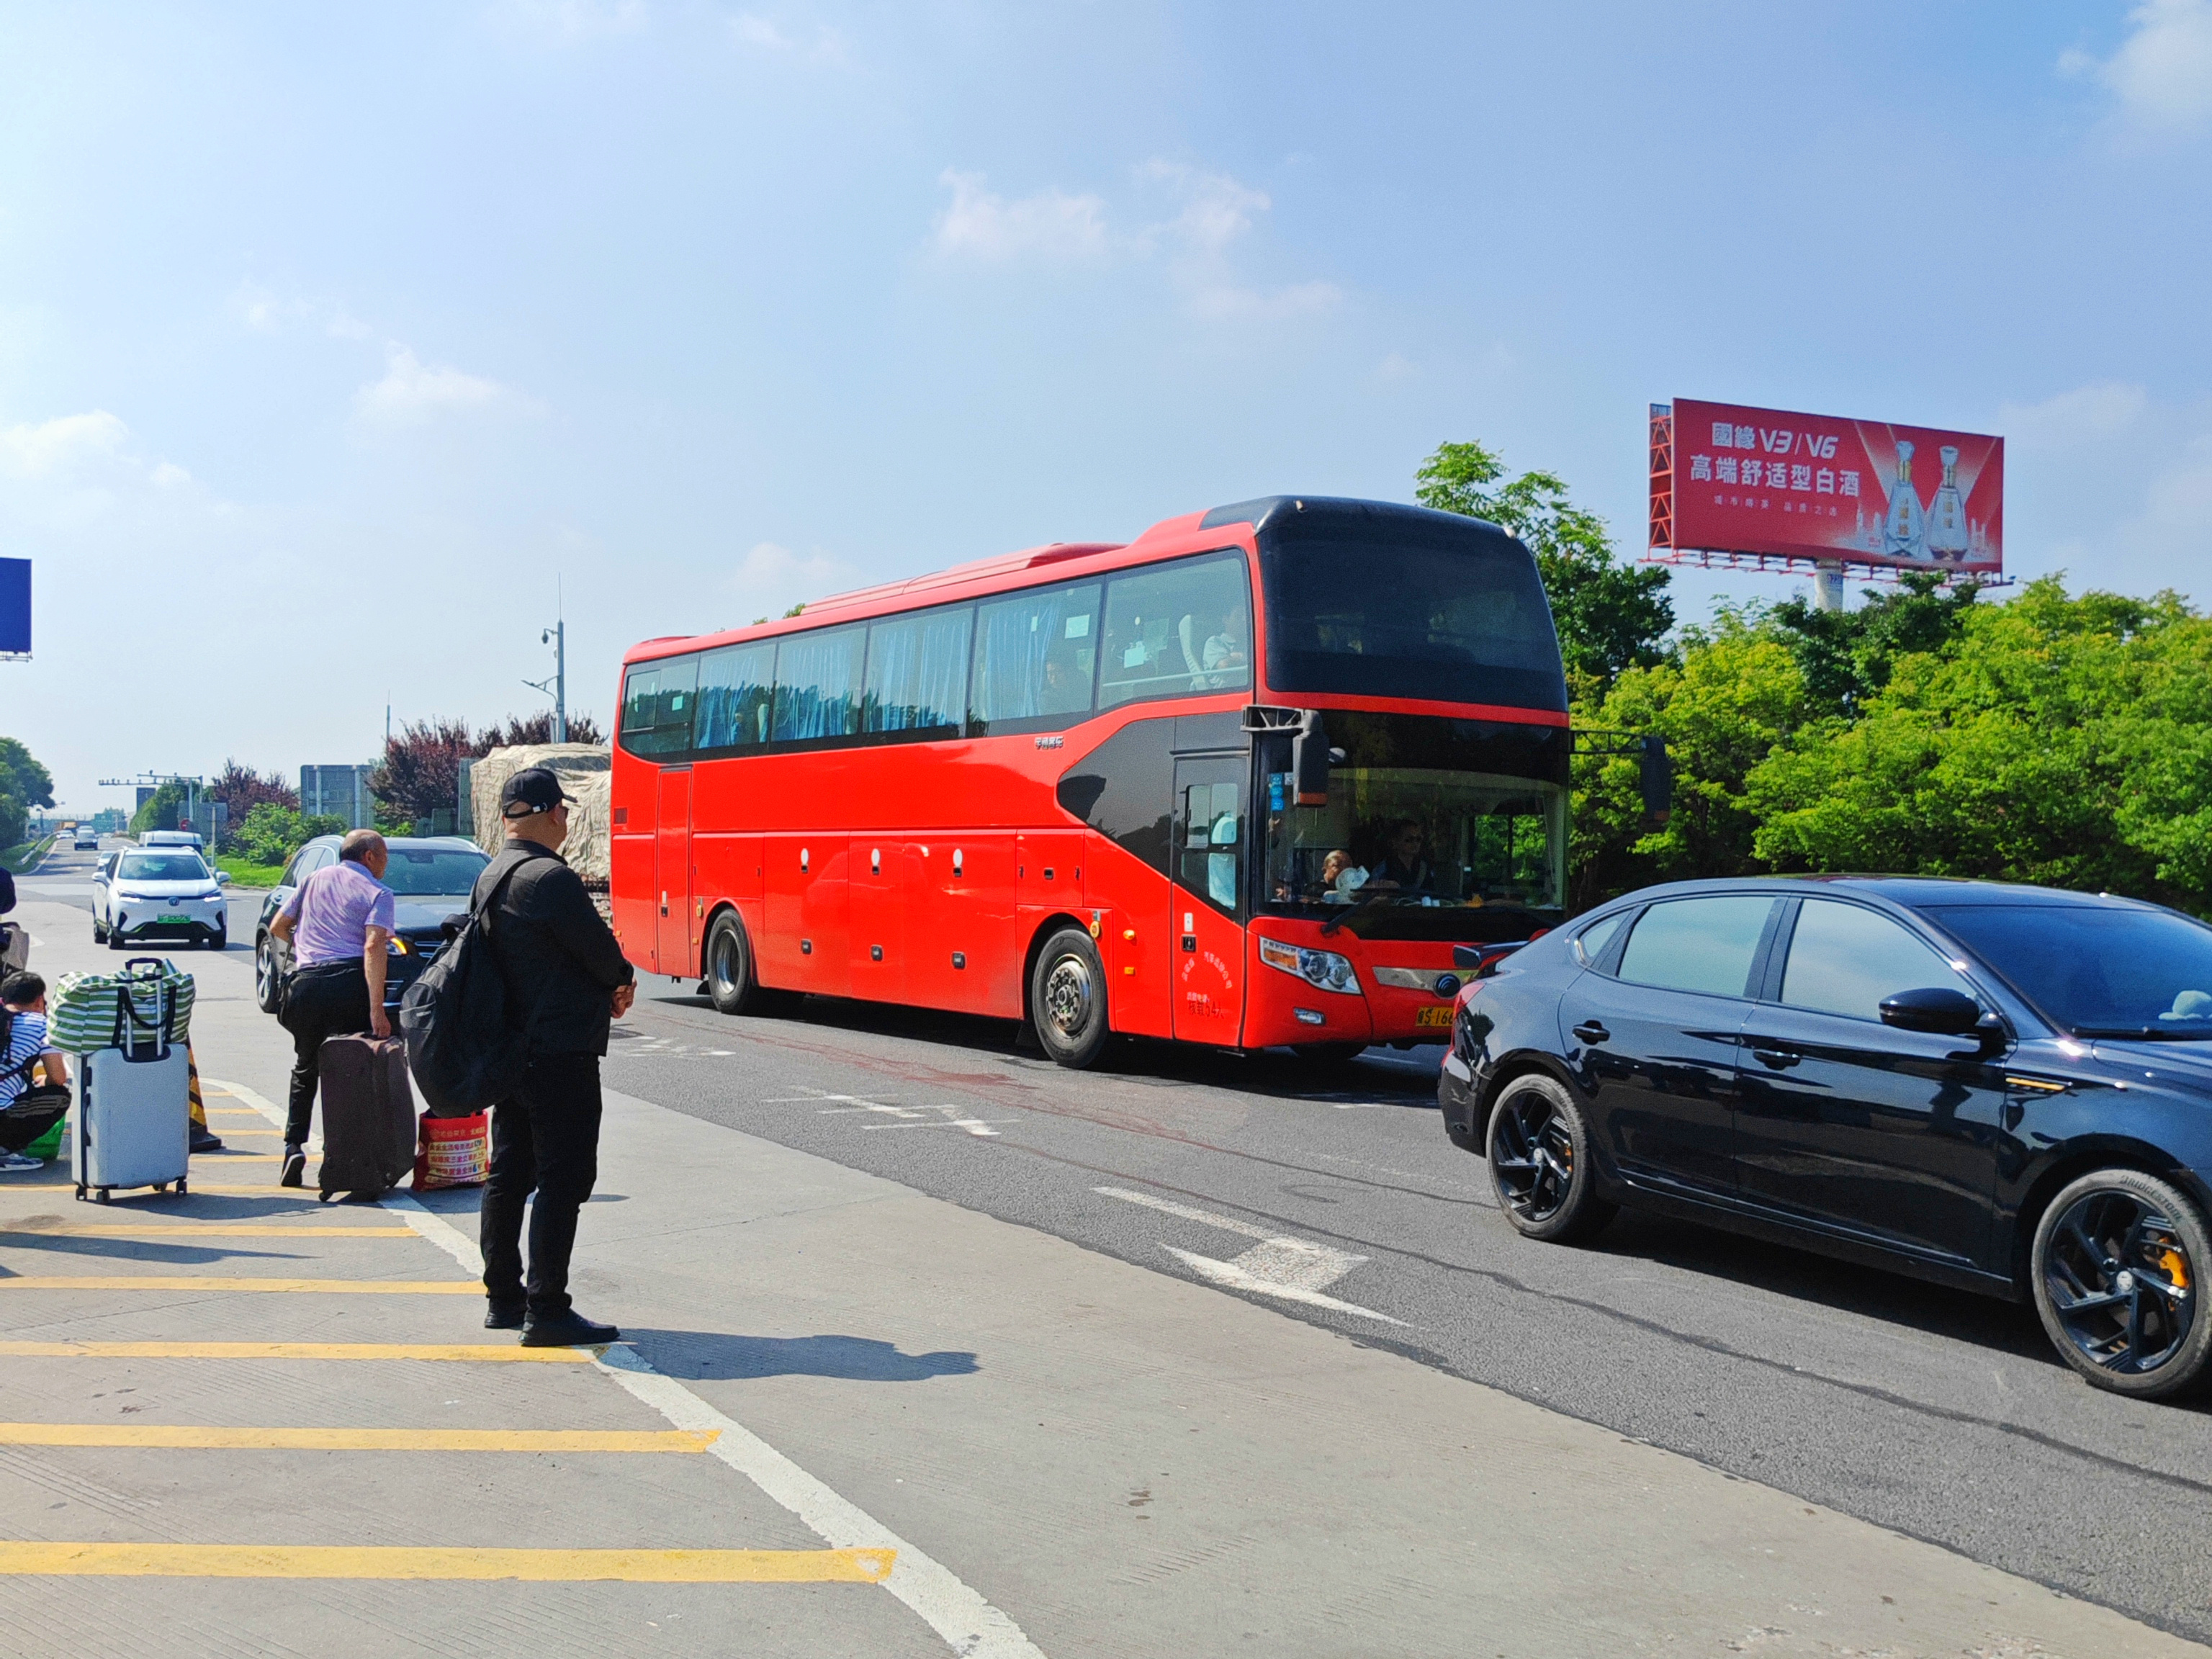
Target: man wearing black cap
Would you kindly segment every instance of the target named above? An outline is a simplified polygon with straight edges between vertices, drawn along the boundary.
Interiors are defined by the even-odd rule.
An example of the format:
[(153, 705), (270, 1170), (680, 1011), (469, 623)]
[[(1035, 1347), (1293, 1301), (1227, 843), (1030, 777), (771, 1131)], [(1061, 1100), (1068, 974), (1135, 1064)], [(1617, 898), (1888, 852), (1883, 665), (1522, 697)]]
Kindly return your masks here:
[[(574, 1311), (566, 1286), (578, 1217), (594, 1185), (602, 1105), (598, 1063), (607, 1049), (610, 1019), (625, 1014), (635, 997), (634, 973), (579, 878), (557, 852), (567, 835), (569, 801), (551, 770), (531, 767), (518, 772), (502, 787), (501, 808), (508, 838), (504, 851), (480, 874), (471, 902), (489, 907), (486, 937), (508, 991), (511, 1018), (526, 1030), (527, 1069), (514, 1095), (492, 1109), (490, 1166), (481, 1206), (480, 1236), (490, 1328), (520, 1328), (525, 1346), (559, 1346), (615, 1341), (617, 1328), (588, 1321)], [(533, 1190), (526, 1291), (521, 1247), (523, 1207)]]

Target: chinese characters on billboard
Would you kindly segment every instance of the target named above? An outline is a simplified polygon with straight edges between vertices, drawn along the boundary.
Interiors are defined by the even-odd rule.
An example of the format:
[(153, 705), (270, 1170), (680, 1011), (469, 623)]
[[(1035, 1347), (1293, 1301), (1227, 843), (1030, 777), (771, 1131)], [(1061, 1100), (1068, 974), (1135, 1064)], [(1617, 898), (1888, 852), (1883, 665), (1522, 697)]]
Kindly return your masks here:
[(1747, 554), (1993, 575), (2002, 569), (2003, 440), (1999, 437), (1691, 400), (1653, 406), (1652, 551), (1662, 558), (1676, 552)]

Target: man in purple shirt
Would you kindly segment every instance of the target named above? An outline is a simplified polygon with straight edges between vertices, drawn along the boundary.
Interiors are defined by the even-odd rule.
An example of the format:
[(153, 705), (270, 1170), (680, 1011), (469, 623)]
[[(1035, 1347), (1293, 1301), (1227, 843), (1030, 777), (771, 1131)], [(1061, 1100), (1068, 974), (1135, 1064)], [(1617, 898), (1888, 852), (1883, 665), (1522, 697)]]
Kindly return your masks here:
[(281, 1186), (300, 1187), (304, 1178), (305, 1152), (318, 1085), (319, 1050), (327, 1036), (367, 1033), (383, 1039), (392, 1033), (384, 1003), (388, 949), (394, 926), (394, 897), (380, 879), (388, 864), (388, 848), (376, 831), (360, 828), (344, 836), (337, 861), (308, 876), (270, 927), (271, 935), (292, 945), (293, 963), (283, 995), (279, 1020), (295, 1039), (295, 1061), (290, 1085)]

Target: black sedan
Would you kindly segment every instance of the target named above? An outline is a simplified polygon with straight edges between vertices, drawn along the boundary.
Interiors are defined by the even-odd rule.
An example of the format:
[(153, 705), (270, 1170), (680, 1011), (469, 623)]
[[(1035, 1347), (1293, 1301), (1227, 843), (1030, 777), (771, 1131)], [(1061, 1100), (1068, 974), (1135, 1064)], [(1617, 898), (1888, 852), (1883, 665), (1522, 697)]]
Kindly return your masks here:
[(1486, 1159), (1504, 1215), (1526, 1237), (1563, 1243), (1589, 1236), (1621, 1206), (1662, 1212), (2033, 1304), (2058, 1352), (2095, 1385), (2142, 1398), (2175, 1395), (2199, 1380), (2212, 1353), (2212, 1318), (2197, 1315), (2197, 1293), (2212, 1259), (2212, 927), (2148, 902), (2031, 887), (1921, 878), (1842, 878), (1680, 884), (1648, 889), (1605, 905), (1482, 969), (1462, 991), (1439, 1091), (1448, 1134)]
[[(404, 992), (446, 942), (442, 927), (447, 918), (465, 913), (476, 877), (490, 860), (469, 840), (458, 837), (386, 837), (389, 861), (383, 879), (395, 895), (395, 930), (389, 949), (385, 997), (387, 1008), (396, 1008)], [(317, 870), (336, 862), (342, 836), (328, 835), (308, 841), (294, 854), (261, 907), (255, 930), (256, 999), (264, 1011), (276, 1013), (291, 959), (289, 947), (270, 932), (270, 924), (289, 904), (298, 886)]]

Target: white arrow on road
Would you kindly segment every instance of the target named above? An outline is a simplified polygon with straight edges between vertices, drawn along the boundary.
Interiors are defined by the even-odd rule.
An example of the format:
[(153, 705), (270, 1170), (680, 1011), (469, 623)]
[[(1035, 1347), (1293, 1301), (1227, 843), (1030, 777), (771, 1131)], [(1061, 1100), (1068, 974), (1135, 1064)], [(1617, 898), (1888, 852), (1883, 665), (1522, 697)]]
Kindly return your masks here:
[(1332, 1310), (1399, 1326), (1407, 1322), (1323, 1294), (1324, 1289), (1369, 1258), (1301, 1239), (1277, 1236), (1255, 1224), (1139, 1192), (1112, 1187), (1097, 1187), (1095, 1193), (1258, 1240), (1252, 1248), (1228, 1261), (1212, 1259), (1163, 1243), (1160, 1247), (1205, 1279), (1224, 1287)]

